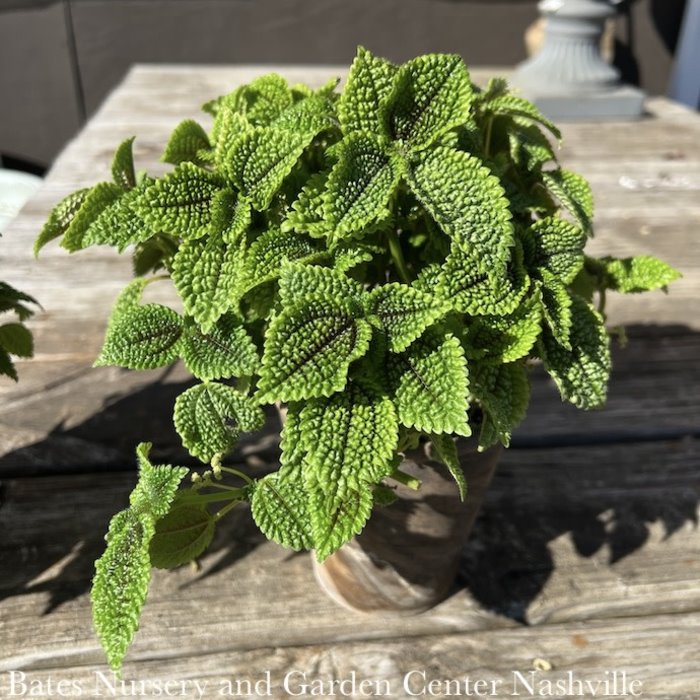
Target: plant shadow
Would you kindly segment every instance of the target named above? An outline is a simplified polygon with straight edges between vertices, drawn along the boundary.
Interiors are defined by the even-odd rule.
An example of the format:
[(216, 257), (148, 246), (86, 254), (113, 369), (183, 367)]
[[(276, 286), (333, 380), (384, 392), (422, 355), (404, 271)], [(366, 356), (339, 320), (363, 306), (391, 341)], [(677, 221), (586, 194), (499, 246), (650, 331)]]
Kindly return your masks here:
[[(514, 448), (505, 452), (464, 552), (457, 586), (468, 591), (482, 606), (521, 623), (528, 623), (528, 610), (557, 568), (551, 543), (567, 535), (578, 557), (604, 557), (611, 567), (646, 545), (654, 525), (660, 523), (667, 538), (690, 522), (696, 526), (700, 497), (700, 462), (697, 458), (697, 432), (688, 428), (688, 416), (698, 415), (687, 387), (699, 385), (697, 356), (700, 335), (685, 327), (630, 328), (631, 345), (614, 353), (620, 371), (613, 382), (611, 413), (601, 412), (596, 419), (612, 426), (601, 443), (586, 428), (587, 415), (578, 418), (580, 432), (563, 440), (533, 436), (531, 423)], [(104, 549), (104, 534), (111, 516), (126, 505), (134, 480), (133, 444), (123, 427), (132, 425), (138, 409), (141, 433), (145, 423), (150, 434), (159, 435), (154, 457), (180, 464), (185, 458), (170, 422), (173, 399), (190, 383), (155, 384), (107, 402), (104, 410), (69, 431), (58, 425), (44, 441), (1, 457), (0, 467), (14, 466), (31, 454), (49, 454), (57, 437), (96, 437), (115, 447), (115, 463), (90, 473), (73, 463), (72, 475), (9, 479), (0, 484), (0, 531), (6, 532), (0, 551), (2, 576), (0, 599), (38, 593), (48, 594), (45, 615), (88, 592), (95, 561)], [(664, 385), (667, 405), (679, 401), (678, 426), (654, 433), (642, 427), (638, 433), (622, 431), (618, 440), (614, 427), (620, 407), (614, 396), (632, 391), (625, 383), (641, 371), (655, 379), (640, 389), (651, 394)], [(223, 520), (200, 574), (190, 579), (186, 586), (232, 567), (265, 542), (244, 507)], [(235, 458), (259, 475), (274, 468), (278, 456), (277, 425), (271, 415), (265, 432), (241, 445)], [(533, 395), (538, 402), (545, 388), (553, 394), (544, 377), (533, 374)], [(71, 504), (47, 508), (45, 497), (53, 492)], [(638, 405), (646, 399), (638, 392), (633, 398)], [(59, 491), (70, 481), (71, 494)], [(536, 418), (541, 421), (547, 414), (537, 409)]]

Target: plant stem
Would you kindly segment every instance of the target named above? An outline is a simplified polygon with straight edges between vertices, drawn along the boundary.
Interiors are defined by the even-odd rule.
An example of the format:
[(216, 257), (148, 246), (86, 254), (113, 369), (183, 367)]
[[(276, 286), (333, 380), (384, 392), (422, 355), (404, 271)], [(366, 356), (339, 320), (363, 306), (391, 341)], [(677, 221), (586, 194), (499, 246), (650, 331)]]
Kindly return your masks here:
[(234, 498), (237, 503), (240, 499), (241, 493), (240, 489), (237, 489), (238, 493), (233, 493), (232, 491), (228, 491), (225, 493), (220, 492), (205, 494), (190, 494), (179, 497), (179, 502), (202, 504), (226, 501), (230, 501)]
[(491, 141), (492, 131), (492, 127), (494, 118), (492, 114), (488, 119), (484, 141), (484, 154), (487, 158), (490, 154)]
[(220, 466), (221, 471), (227, 472), (239, 477), (245, 481), (249, 485), (253, 483), (253, 480), (249, 476), (242, 472), (238, 470), (231, 467)]
[(416, 491), (420, 488), (421, 484), (420, 480), (404, 472), (400, 468), (396, 468), (388, 477)]
[(599, 297), (598, 310), (601, 315), (605, 318), (606, 294), (606, 290), (604, 287), (600, 287), (598, 291), (599, 291)]
[(410, 284), (411, 280), (411, 276), (406, 266), (406, 264), (396, 230), (392, 230), (387, 233), (387, 237), (390, 251), (394, 265), (402, 281), (407, 284)]
[(219, 510), (214, 516), (215, 520), (219, 520), (220, 519), (242, 501), (237, 500), (230, 503)]

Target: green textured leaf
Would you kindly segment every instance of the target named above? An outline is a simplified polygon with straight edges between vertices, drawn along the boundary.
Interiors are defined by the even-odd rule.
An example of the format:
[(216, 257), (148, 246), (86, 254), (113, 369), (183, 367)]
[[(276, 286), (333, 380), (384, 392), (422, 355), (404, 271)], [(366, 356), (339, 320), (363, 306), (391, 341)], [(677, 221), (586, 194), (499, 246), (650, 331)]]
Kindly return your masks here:
[(293, 132), (280, 128), (269, 127), (265, 128), (259, 127), (238, 138), (227, 153), (226, 171), (229, 177), (251, 202), (253, 207), (259, 211), (264, 211), (270, 204), (274, 195), (279, 189), (285, 177), (289, 174), (304, 150), (309, 144), (314, 135), (307, 132)]
[(179, 245), (176, 239), (166, 234), (158, 233), (142, 243), (137, 243), (134, 248), (132, 255), (132, 262), (133, 274), (136, 276), (143, 276), (164, 268), (177, 251)]
[(387, 355), (385, 361), (386, 372), (400, 422), (404, 425), (424, 432), (441, 433), (454, 433), (466, 436), (472, 434), (468, 422), (468, 372), (464, 352), (458, 340), (450, 334), (444, 334), (429, 330), (403, 353)]
[(327, 236), (332, 230), (329, 222), (325, 219), (324, 204), (324, 194), (329, 173), (316, 173), (310, 177), (302, 189), (282, 225), (282, 231), (294, 230), (298, 233), (306, 233), (313, 237), (319, 238)]
[(307, 134), (310, 140), (327, 129), (335, 127), (337, 120), (332, 99), (326, 94), (317, 93), (311, 95), (289, 107), (277, 117), (271, 125), (276, 128), (294, 132)]
[(463, 503), (467, 494), (467, 485), (464, 473), (461, 466), (456, 444), (453, 438), (447, 435), (431, 435), (430, 438), (434, 451), (439, 460), (446, 466), (454, 479), (458, 489), (460, 499)]
[(293, 102), (292, 93), (285, 79), (274, 72), (257, 78), (247, 85), (241, 93), (242, 108), (248, 120), (255, 125), (267, 126), (280, 116), (286, 109), (292, 106)]
[(178, 356), (183, 328), (182, 320), (176, 312), (169, 308), (158, 304), (148, 304), (141, 306), (136, 306), (113, 318), (108, 327), (104, 345), (93, 366), (114, 365), (134, 369), (153, 369), (172, 363)]
[(514, 121), (508, 131), (508, 135), (511, 157), (518, 166), (530, 171), (539, 171), (544, 164), (551, 161), (556, 161), (556, 156), (550, 142), (536, 125), (527, 125)]
[(543, 284), (541, 288), (542, 303), (544, 318), (555, 340), (566, 349), (571, 349), (570, 340), (570, 333), (572, 321), (571, 306), (571, 296), (565, 286), (553, 275), (545, 269), (541, 271)]
[(432, 54), (415, 58), (401, 66), (394, 81), (391, 92), (384, 104), (379, 105), (385, 126), (392, 139), (405, 143), (410, 148), (416, 150), (427, 147), (450, 129), (468, 121), (472, 91), (468, 72), (460, 56), (448, 54)]
[(136, 137), (131, 137), (122, 142), (115, 152), (112, 163), (111, 170), (114, 182), (124, 190), (129, 190), (135, 187), (137, 183), (133, 157), (133, 142)]
[(112, 520), (107, 538), (107, 547), (104, 553), (95, 563), (96, 572), (92, 584), (91, 596), (93, 623), (111, 668), (116, 671), (121, 667), (122, 661), (138, 627), (141, 611), (147, 595), (151, 570), (149, 554), (149, 544), (154, 531), (153, 519), (149, 517), (139, 517), (130, 510), (119, 512)]
[(157, 181), (143, 192), (136, 205), (140, 214), (151, 228), (180, 236), (187, 241), (203, 237), (210, 231), (212, 218), (212, 204), (215, 197), (225, 186), (219, 176), (189, 162), (183, 162), (171, 173)]
[(563, 398), (580, 408), (588, 409), (600, 407), (605, 403), (608, 382), (611, 366), (609, 340), (602, 317), (593, 307), (578, 297), (572, 297), (572, 324), (570, 334), (571, 351), (562, 347), (551, 334), (544, 332), (540, 348), (545, 368), (555, 381)]
[(179, 395), (175, 402), (174, 420), (176, 429), (186, 449), (195, 457), (204, 462), (210, 462), (215, 455), (228, 453), (234, 446), (241, 433), (257, 431), (264, 424), (264, 413), (249, 397), (229, 386), (212, 382), (207, 382), (192, 387)]
[(135, 307), (139, 306), (145, 287), (149, 284), (150, 280), (143, 278), (138, 278), (133, 280), (120, 292), (111, 309), (107, 332), (109, 334), (112, 327), (125, 313)]
[(120, 253), (129, 245), (144, 242), (156, 233), (143, 219), (138, 210), (138, 201), (145, 190), (155, 182), (152, 178), (145, 178), (142, 183), (122, 195), (119, 199), (108, 206), (94, 219), (85, 232), (82, 245), (86, 247), (90, 245), (113, 245)]
[(135, 448), (139, 467), (139, 476), (137, 484), (130, 496), (130, 503), (132, 511), (138, 515), (146, 515), (156, 519), (163, 517), (168, 513), (175, 497), (179, 484), (189, 471), (186, 467), (173, 467), (169, 465), (160, 465), (154, 466), (149, 459), (149, 454), (153, 443), (141, 443)]
[(164, 569), (171, 569), (196, 559), (205, 551), (212, 541), (215, 530), (215, 521), (213, 517), (206, 509), (194, 506), (181, 505), (174, 508), (166, 515), (157, 521), (154, 534), (150, 543), (150, 560), (153, 567)]
[(361, 131), (378, 134), (383, 133), (379, 110), (379, 106), (388, 98), (397, 69), (393, 64), (372, 54), (360, 46), (349, 72), (348, 78), (338, 105), (338, 116), (344, 132)]
[(321, 562), (346, 543), (355, 535), (360, 533), (371, 514), (373, 502), (373, 494), (369, 487), (349, 490), (341, 501), (334, 496), (326, 494), (317, 482), (309, 482), (306, 487), (309, 494), (309, 504), (310, 520), (316, 557)]
[[(74, 252), (85, 247), (84, 238), (90, 226), (105, 209), (123, 195), (123, 190), (118, 186), (111, 183), (99, 183), (90, 189), (66, 229), (60, 245), (70, 252)], [(34, 251), (38, 251), (36, 245)], [(42, 230), (41, 239), (44, 233)]]
[(302, 443), (301, 422), (301, 416), (302, 404), (290, 403), (287, 407), (286, 420), (283, 421), (283, 425), (280, 434), (280, 468), (279, 473), (286, 475), (292, 473), (299, 475), (302, 468), (306, 453)]
[(251, 210), (250, 203), (243, 198), (236, 196), (231, 190), (225, 190), (217, 193), (212, 201), (212, 232), (221, 235), (224, 241), (234, 245), (242, 242), (245, 234), (251, 223)]
[(77, 213), (82, 206), (91, 190), (91, 188), (82, 188), (70, 194), (54, 207), (49, 216), (34, 244), (33, 251), (35, 256), (38, 256), (39, 251), (50, 241), (64, 234)]
[(16, 382), (18, 381), (18, 377), (15, 366), (9, 354), (0, 346), (0, 375), (8, 376)]
[(546, 118), (538, 108), (533, 103), (526, 99), (509, 93), (501, 93), (488, 100), (484, 106), (485, 110), (490, 114), (507, 116), (520, 118), (535, 122), (547, 128), (557, 139), (561, 139), (561, 132), (550, 120)]
[(567, 284), (573, 281), (583, 264), (583, 250), (586, 240), (586, 234), (581, 227), (566, 221), (556, 216), (550, 216), (534, 222), (527, 231), (523, 241), (527, 264), (528, 268), (545, 268), (558, 278), (562, 283)]
[(388, 202), (398, 184), (402, 170), (402, 162), (398, 156), (387, 154), (378, 138), (369, 134), (358, 132), (346, 137), (340, 145), (338, 160), (328, 178), (326, 189), (323, 195), (325, 216), (329, 224), (336, 234), (341, 236), (360, 231), (369, 224), (389, 215)]
[(482, 316), (477, 318), (468, 326), (464, 341), (466, 347), (467, 357), (484, 358), (494, 362), (508, 363), (528, 355), (541, 332), (542, 308), (540, 293), (535, 293), (519, 305), (515, 311), (506, 316)]
[(374, 289), (369, 295), (367, 302), (367, 311), (377, 317), (388, 340), (389, 348), (392, 352), (402, 352), (430, 326), (447, 313), (450, 309), (449, 303), (433, 295), (407, 285), (396, 283), (390, 283)]
[(32, 334), (25, 326), (20, 323), (8, 323), (0, 326), (0, 348), (15, 356), (26, 358), (32, 357), (34, 349)]
[(551, 193), (557, 198), (563, 207), (567, 210), (586, 233), (591, 233), (594, 208), (592, 192), (589, 184), (582, 176), (567, 170), (559, 169), (554, 171), (547, 171), (542, 173), (543, 182)]
[(185, 162), (189, 162), (199, 165), (204, 165), (206, 161), (199, 156), (202, 151), (209, 151), (211, 147), (208, 136), (202, 127), (195, 120), (188, 119), (181, 122), (173, 131), (161, 157), (161, 161), (175, 165)]
[(270, 474), (256, 482), (251, 499), (251, 514), (256, 524), (267, 538), (296, 551), (312, 549), (313, 543), (308, 507), (308, 496), (300, 475), (283, 475), (278, 472)]
[(361, 318), (356, 318), (356, 310), (352, 302), (343, 300), (333, 301), (311, 300), (286, 307), (271, 323), (267, 332), (259, 386), (261, 393), (261, 400), (270, 403), (276, 401), (293, 401), (329, 395), (344, 388), (350, 363), (366, 353), (372, 332), (369, 324)]
[(260, 362), (255, 345), (242, 324), (233, 316), (229, 314), (221, 318), (208, 333), (203, 332), (198, 325), (189, 318), (185, 319), (185, 332), (182, 344), (181, 356), (188, 370), (200, 380), (218, 379), (253, 375), (257, 370)]
[(479, 449), (483, 450), (500, 440), (505, 447), (509, 445), (513, 429), (522, 421), (526, 413), (530, 395), (530, 386), (525, 366), (521, 361), (505, 364), (494, 364), (480, 363), (472, 368), (472, 392), (481, 404), (483, 413), (481, 433), (479, 439)]
[(605, 279), (607, 288), (623, 293), (637, 293), (662, 288), (671, 282), (681, 277), (679, 272), (664, 262), (652, 256), (644, 255), (621, 259), (610, 257), (599, 258), (598, 263), (604, 265)]
[(278, 229), (274, 228), (265, 232), (254, 241), (245, 257), (237, 290), (239, 296), (261, 284), (277, 279), (280, 275), (285, 263), (292, 261), (309, 261), (319, 256), (319, 251), (313, 241), (302, 235), (291, 232), (284, 233)]
[(408, 179), (411, 188), (443, 231), (451, 237), (462, 250), (472, 255), (482, 271), (493, 271), (505, 266), (508, 256), (508, 250), (513, 244), (513, 230), (508, 200), (499, 181), (479, 159), (466, 153), (443, 147), (437, 147), (424, 154), (421, 159), (414, 167)]
[(226, 172), (229, 151), (235, 143), (253, 132), (254, 127), (243, 114), (237, 111), (235, 107), (229, 104), (224, 104), (217, 114), (213, 125), (211, 142), (214, 146), (214, 162), (217, 171)]
[(205, 239), (183, 242), (173, 260), (172, 271), (172, 279), (183, 302), (185, 312), (197, 321), (205, 333), (209, 332), (220, 317), (231, 308), (234, 290), (241, 274), (242, 252), (240, 246), (226, 244), (220, 236), (210, 236)]
[(305, 464), (307, 478), (312, 477), (326, 494), (342, 501), (350, 491), (377, 483), (393, 471), (392, 461), (398, 445), (398, 420), (392, 401), (373, 386), (365, 382), (351, 381), (344, 391), (327, 398), (313, 399), (306, 404), (301, 415), (302, 442), (307, 452)]
[(329, 299), (348, 299), (359, 303), (364, 298), (364, 292), (362, 286), (336, 269), (297, 263), (288, 263), (282, 267), (279, 284), (280, 290), (280, 299), (283, 306), (287, 306), (313, 300), (322, 301)]
[(480, 273), (478, 261), (457, 247), (453, 247), (443, 266), (439, 277), (438, 292), (442, 297), (450, 301), (454, 310), (471, 315), (505, 315), (511, 313), (517, 308), (530, 286), (530, 279), (524, 267), (522, 259), (522, 250), (516, 244), (504, 276), (495, 277), (486, 273)]

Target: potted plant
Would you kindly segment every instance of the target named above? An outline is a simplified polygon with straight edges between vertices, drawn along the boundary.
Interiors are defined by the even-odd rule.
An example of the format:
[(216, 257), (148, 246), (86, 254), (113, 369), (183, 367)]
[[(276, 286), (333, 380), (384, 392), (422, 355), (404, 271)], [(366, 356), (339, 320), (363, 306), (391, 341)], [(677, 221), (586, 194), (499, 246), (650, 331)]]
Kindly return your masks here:
[[(318, 575), (335, 596), (360, 608), (424, 609), (445, 594), (459, 550), (495, 464), (496, 445), (506, 445), (529, 405), (528, 365), (541, 361), (565, 399), (586, 410), (603, 405), (611, 363), (602, 307), (606, 291), (637, 292), (663, 287), (679, 274), (654, 257), (592, 259), (583, 253), (593, 214), (591, 191), (583, 178), (560, 167), (545, 129), (557, 140), (560, 132), (529, 102), (509, 92), (503, 80), (492, 80), (484, 90), (472, 85), (464, 62), (456, 55), (426, 55), (396, 66), (360, 48), (341, 93), (335, 81), (316, 91), (269, 74), (203, 106), (214, 119), (209, 132), (190, 119), (175, 128), (162, 158), (176, 167), (159, 180), (134, 171), (131, 139), (119, 146), (112, 165), (114, 180), (78, 191), (59, 204), (37, 240), (36, 250), (57, 236), (71, 253), (94, 244), (133, 250), (136, 279), (118, 296), (96, 364), (148, 370), (182, 360), (198, 382), (175, 400), (174, 423), (188, 452), (209, 467), (183, 488), (187, 468), (151, 465), (148, 444), (138, 446), (139, 479), (128, 507), (111, 520), (105, 554), (97, 561), (92, 596), (95, 625), (112, 666), (118, 668), (136, 629), (153, 567), (175, 567), (199, 556), (211, 541), (217, 521), (240, 502), (249, 502), (254, 520), (267, 537), (295, 550), (310, 549), (327, 565)], [(239, 435), (262, 427), (265, 405), (277, 405), (284, 417), (279, 470), (256, 479), (225, 463)], [(172, 281), (184, 311), (141, 301), (145, 287), (156, 280)], [(441, 572), (420, 581), (415, 569)]]

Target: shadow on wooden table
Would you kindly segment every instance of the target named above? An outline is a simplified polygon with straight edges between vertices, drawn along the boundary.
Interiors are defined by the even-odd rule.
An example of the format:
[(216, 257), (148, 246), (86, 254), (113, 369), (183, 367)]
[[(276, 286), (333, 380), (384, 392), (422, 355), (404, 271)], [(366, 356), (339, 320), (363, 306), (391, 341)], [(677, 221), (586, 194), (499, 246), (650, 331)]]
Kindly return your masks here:
[[(643, 430), (636, 439), (595, 444), (595, 435), (588, 445), (530, 447), (506, 450), (465, 552), (459, 582), (482, 607), (526, 624), (528, 609), (557, 569), (552, 543), (566, 535), (579, 558), (595, 557), (609, 567), (645, 546), (654, 524), (660, 524), (666, 538), (688, 523), (696, 524), (700, 497), (700, 474), (695, 437), (681, 429), (679, 434), (645, 438)], [(0, 492), (0, 528), (9, 534), (0, 550), (6, 565), (0, 598), (40, 592), (49, 593), (45, 614), (88, 591), (95, 561), (104, 548), (103, 536), (112, 515), (126, 505), (134, 480), (133, 472), (111, 472), (102, 468), (100, 472), (6, 480)], [(55, 430), (44, 442), (30, 447), (36, 455), (52, 447), (57, 437), (69, 435), (130, 442), (131, 434), (123, 426), (133, 426), (137, 409), (147, 422), (147, 431), (161, 447), (156, 457), (179, 462), (177, 440), (172, 433), (170, 410), (175, 397), (188, 384), (155, 384), (108, 403), (103, 412), (70, 431)], [(200, 573), (189, 579), (188, 587), (239, 562), (266, 541), (253, 524), (245, 507), (224, 518)], [(277, 452), (274, 424), (260, 443), (245, 445), (239, 455), (261, 473), (274, 464)], [(672, 353), (666, 367), (658, 375), (661, 383), (674, 372), (687, 372), (676, 354)], [(0, 465), (15, 463), (20, 455), (12, 453), (0, 459)], [(46, 502), (58, 493), (65, 500), (47, 509)], [(696, 347), (700, 334), (687, 332)]]

